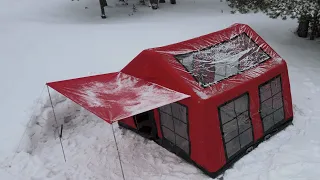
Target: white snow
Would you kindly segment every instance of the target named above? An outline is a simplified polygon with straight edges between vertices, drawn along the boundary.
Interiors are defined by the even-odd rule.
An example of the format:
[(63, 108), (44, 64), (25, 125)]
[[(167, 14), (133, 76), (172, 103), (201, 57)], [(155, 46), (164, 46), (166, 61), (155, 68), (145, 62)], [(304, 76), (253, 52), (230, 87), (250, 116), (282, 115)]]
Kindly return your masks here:
[[(293, 33), (297, 25), (293, 20), (274, 20), (260, 14), (239, 15), (230, 14), (226, 2), (207, 0), (178, 0), (178, 5), (161, 4), (161, 9), (153, 12), (150, 8), (138, 6), (138, 11), (132, 15), (132, 7), (119, 7), (110, 2), (111, 7), (107, 8), (108, 16), (106, 20), (100, 19), (99, 1), (84, 0), (76, 1), (54, 0), (41, 1), (37, 0), (21, 1), (1, 0), (0, 5), (0, 100), (1, 125), (0, 138), (0, 179), (34, 180), (39, 179), (65, 180), (70, 179), (121, 179), (119, 163), (110, 125), (79, 107), (59, 94), (53, 94), (54, 103), (59, 125), (64, 122), (63, 141), (67, 162), (63, 160), (58, 134), (58, 127), (55, 123), (44, 86), (45, 82), (84, 76), (91, 72), (111, 72), (118, 71), (138, 54), (143, 49), (161, 46), (185, 40), (222, 29), (234, 23), (244, 23), (249, 25), (271, 45), (288, 63), (295, 114), (293, 125), (262, 144), (256, 149), (236, 163), (233, 168), (225, 171), (224, 180), (281, 180), (317, 180), (320, 175), (319, 169), (320, 165), (320, 104), (320, 46), (318, 41), (310, 41), (296, 37)], [(123, 133), (114, 124), (126, 178), (131, 179), (158, 179), (162, 180), (189, 179), (210, 179), (195, 167), (186, 163), (179, 158), (152, 142), (145, 142), (141, 137), (130, 132)], [(25, 127), (30, 119), (30, 123), (24, 136)], [(20, 148), (16, 151), (20, 141)]]
[(110, 107), (110, 105), (104, 104), (102, 100), (101, 99), (97, 97), (97, 93), (93, 90), (98, 86), (100, 85), (98, 84), (92, 84), (90, 88), (82, 89), (80, 89), (80, 93), (81, 92), (84, 94), (82, 95), (84, 100), (86, 101), (84, 102), (88, 102), (89, 107)]

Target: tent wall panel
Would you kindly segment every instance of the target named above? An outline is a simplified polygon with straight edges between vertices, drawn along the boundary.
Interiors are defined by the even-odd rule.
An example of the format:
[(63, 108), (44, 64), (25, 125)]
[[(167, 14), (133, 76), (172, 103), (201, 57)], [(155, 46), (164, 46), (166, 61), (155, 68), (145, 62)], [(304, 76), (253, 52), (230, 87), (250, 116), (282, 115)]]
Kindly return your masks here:
[(189, 99), (182, 100), (181, 103), (186, 104), (184, 105), (188, 106), (189, 111), (188, 116), (189, 114), (189, 135), (190, 139), (191, 151), (190, 158), (194, 161), (199, 165), (203, 167), (207, 167), (208, 166), (207, 162), (207, 158), (206, 147), (207, 146), (206, 139), (205, 129), (206, 115), (204, 109), (205, 109), (203, 101), (199, 101), (196, 99), (189, 98)]
[[(236, 87), (237, 88), (230, 89), (224, 93), (219, 95), (220, 96), (215, 96), (209, 99), (206, 106), (211, 108), (207, 108), (207, 114), (210, 114), (211, 119), (210, 124), (213, 124), (209, 126), (207, 126), (208, 132), (207, 136), (211, 137), (213, 140), (210, 142), (206, 142), (208, 143), (208, 147), (215, 147), (213, 152), (212, 150), (211, 152), (213, 155), (212, 160), (213, 158), (216, 164), (212, 163), (211, 163), (215, 170), (210, 172), (215, 172), (225, 165), (228, 161), (226, 157), (226, 153), (225, 151), (224, 144), (222, 136), (222, 132), (218, 108), (222, 105), (229, 101), (231, 101), (236, 98), (239, 97), (244, 94), (248, 93), (249, 103), (253, 102), (252, 101), (251, 92), (250, 93), (252, 85), (249, 86), (245, 84), (242, 84)], [(249, 105), (250, 115), (253, 114), (252, 111), (251, 106), (253, 105)], [(254, 132), (255, 126), (253, 123), (252, 127)], [(253, 132), (253, 137), (255, 137), (255, 135)], [(251, 116), (251, 121), (253, 121), (252, 118)], [(252, 100), (255, 101), (257, 100)]]
[(158, 135), (159, 138), (163, 138), (162, 132), (161, 131), (160, 122), (160, 118), (158, 109), (154, 109), (154, 116), (156, 117), (154, 117), (157, 129)]
[[(189, 136), (190, 154), (185, 154), (183, 155), (184, 157), (193, 161), (198, 165), (202, 167), (204, 167), (208, 166), (208, 160), (207, 153), (204, 152), (206, 149), (205, 132), (204, 133), (205, 127), (205, 114), (203, 101), (199, 101), (196, 99), (192, 98), (188, 98), (180, 101), (178, 103), (184, 106), (188, 109), (188, 131), (187, 131)], [(168, 145), (167, 141), (162, 145), (166, 148), (171, 151), (175, 151), (176, 150), (172, 150), (172, 147), (168, 147)]]
[[(258, 86), (263, 82), (268, 80), (276, 75), (281, 74), (284, 78), (286, 77), (282, 75), (288, 74), (285, 66), (280, 64), (279, 66), (274, 66), (263, 75), (257, 77), (246, 82), (241, 84), (237, 84), (234, 88), (229, 89), (223, 93), (218, 96), (215, 96), (205, 101), (206, 112), (206, 116), (205, 120), (207, 126), (205, 127), (206, 131), (206, 149), (208, 156), (211, 161), (207, 163), (209, 164), (206, 169), (210, 172), (214, 172), (218, 170), (227, 163), (225, 152), (223, 146), (223, 142), (221, 136), (221, 131), (220, 127), (219, 120), (218, 106), (244, 93), (248, 92), (250, 101), (250, 116), (252, 121), (252, 125), (254, 138), (254, 142), (257, 142), (264, 136), (263, 131), (262, 122), (259, 113), (259, 97)], [(285, 108), (290, 110), (290, 106)], [(289, 115), (287, 119), (293, 117)], [(289, 98), (289, 104), (292, 102)], [(238, 79), (235, 75), (234, 79)], [(284, 80), (282, 85), (285, 85)], [(229, 80), (232, 82), (232, 79)]]
[(249, 95), (250, 93), (250, 104), (251, 104), (250, 108), (252, 121), (254, 133), (254, 139), (256, 143), (260, 138), (262, 138), (264, 134), (263, 131), (263, 127), (259, 112), (259, 100), (258, 102), (259, 96), (259, 92), (257, 86), (252, 86), (254, 87), (250, 88)]
[(204, 118), (205, 123), (204, 128), (205, 136), (204, 151), (207, 155), (206, 163), (207, 165), (206, 167), (207, 171), (211, 172), (215, 172), (219, 170), (226, 162), (225, 154), (222, 137), (221, 136), (220, 124), (219, 119), (218, 106), (216, 102), (217, 98), (211, 98), (210, 100), (206, 100), (205, 103), (205, 114)]
[(284, 60), (283, 65), (283, 69), (284, 69), (281, 75), (282, 81), (283, 96), (284, 100), (285, 116), (285, 120), (289, 119), (293, 117), (293, 112), (292, 101), (291, 90), (289, 78), (287, 67), (287, 64)]
[(232, 159), (240, 153), (246, 151), (246, 149), (252, 145), (254, 140), (253, 135), (253, 129), (251, 120), (250, 105), (249, 93), (247, 92), (236, 97), (231, 100), (226, 102), (218, 107), (219, 113), (220, 128), (222, 133), (221, 134), (224, 144), (225, 155), (228, 160)]
[(174, 148), (176, 152), (184, 154), (189, 157), (190, 157), (190, 152), (191, 143), (190, 145), (189, 126), (189, 115), (188, 117), (189, 110), (188, 106), (185, 105), (181, 103), (176, 102), (159, 108), (160, 121), (162, 134), (163, 134), (163, 139), (168, 141), (170, 142), (169, 144)]

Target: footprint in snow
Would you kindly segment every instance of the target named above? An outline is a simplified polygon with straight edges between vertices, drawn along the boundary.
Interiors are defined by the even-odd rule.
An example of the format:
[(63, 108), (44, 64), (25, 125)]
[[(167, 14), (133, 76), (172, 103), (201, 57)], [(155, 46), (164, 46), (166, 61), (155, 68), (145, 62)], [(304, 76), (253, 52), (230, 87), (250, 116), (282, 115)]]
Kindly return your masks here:
[(295, 104), (293, 104), (293, 108), (295, 113), (297, 113), (302, 116), (305, 116), (305, 114), (302, 109), (301, 109)]

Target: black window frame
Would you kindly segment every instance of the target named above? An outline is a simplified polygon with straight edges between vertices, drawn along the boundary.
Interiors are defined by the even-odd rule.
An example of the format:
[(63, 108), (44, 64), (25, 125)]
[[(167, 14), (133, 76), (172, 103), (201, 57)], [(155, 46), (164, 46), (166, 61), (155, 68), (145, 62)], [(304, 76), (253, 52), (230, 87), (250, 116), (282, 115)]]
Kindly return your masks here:
[(192, 51), (187, 53), (179, 54), (174, 55), (174, 57), (179, 64), (181, 64), (185, 71), (189, 73), (198, 84), (200, 84), (201, 87), (205, 89), (206, 88), (211, 87), (212, 85), (220, 83), (220, 82), (231, 78), (244, 72), (254, 68), (259, 65), (264, 63), (273, 58), (265, 51), (261, 48), (260, 48), (268, 57), (267, 59), (261, 62), (256, 65), (251, 67), (251, 68), (240, 71), (237, 73), (228, 77), (217, 81), (206, 86), (201, 83), (199, 79), (189, 71), (187, 67), (180, 61), (180, 57), (188, 56), (199, 51), (204, 51), (229, 42), (230, 41), (232, 41), (242, 35), (244, 35), (248, 37), (252, 43), (253, 43), (259, 47), (261, 47), (245, 32), (243, 32), (227, 40), (223, 41), (220, 43), (210, 46), (197, 50)]
[[(220, 125), (220, 130), (223, 143), (224, 150), (226, 161), (229, 162), (236, 158), (238, 156), (245, 152), (246, 152), (247, 149), (254, 144), (254, 129), (252, 121), (251, 113), (250, 108), (250, 96), (249, 92), (246, 92), (234, 98), (230, 100), (229, 100), (218, 106), (218, 113)], [(243, 112), (238, 115), (236, 113), (236, 116), (231, 120), (224, 123), (222, 121), (220, 108), (221, 108), (229, 103), (237, 100), (246, 95), (247, 95), (248, 99), (248, 105), (247, 109), (251, 127), (243, 131), (244, 132), (239, 133), (239, 124), (237, 118), (237, 117), (245, 112), (247, 111), (245, 111)], [(234, 120), (235, 118), (237, 122), (238, 134), (238, 135), (234, 137), (230, 140), (227, 143), (225, 140), (223, 130), (223, 125), (228, 123)], [(232, 155), (233, 156), (228, 157), (226, 144), (238, 137), (239, 138), (239, 142), (240, 148), (237, 152)], [(250, 129), (251, 128), (251, 131), (252, 141), (243, 147), (241, 149), (240, 135)]]
[[(179, 102), (175, 102), (164, 106), (169, 106), (170, 104), (171, 114), (171, 115), (163, 111), (159, 108), (157, 108), (159, 114), (160, 128), (162, 134), (162, 138), (167, 141), (170, 145), (172, 147), (179, 150), (178, 151), (179, 153), (183, 152), (185, 155), (190, 156), (191, 154), (191, 145), (189, 131), (189, 107)], [(171, 116), (171, 117), (173, 121), (173, 128), (174, 126), (174, 121), (177, 120), (181, 122), (182, 123), (186, 124), (187, 128), (186, 130), (187, 132), (188, 139), (187, 139), (184, 137), (183, 137), (174, 131), (172, 131), (169, 127), (163, 126), (162, 122), (161, 117), (161, 113)], [(186, 123), (182, 120), (179, 119), (175, 117), (173, 117), (172, 109), (172, 105), (174, 104), (178, 104), (180, 106), (184, 107), (186, 111)], [(176, 143), (176, 136), (180, 136), (179, 137), (184, 139), (184, 140), (188, 141), (188, 152), (187, 152), (179, 147)], [(163, 127), (164, 127), (169, 130), (174, 134), (175, 138), (175, 143), (172, 143), (169, 139), (165, 138), (163, 130)]]
[[(271, 132), (285, 121), (285, 107), (283, 95), (282, 80), (281, 74), (277, 75), (263, 83), (258, 86), (259, 100), (259, 113), (262, 125), (263, 131), (265, 135), (271, 133)], [(277, 94), (281, 93), (282, 105), (283, 106), (279, 108), (274, 110), (274, 108), (272, 113), (270, 113), (263, 117), (261, 112), (262, 110), (262, 103), (270, 99), (272, 99), (272, 106), (273, 104), (273, 97), (277, 95)], [(270, 83), (271, 97), (268, 98), (261, 101), (262, 98), (261, 97), (260, 88), (264, 86)], [(273, 95), (272, 93), (272, 89), (271, 82), (279, 77), (280, 81), (280, 86), (281, 88), (279, 92)], [(267, 130), (265, 130), (263, 118), (269, 116), (272, 115), (273, 119), (273, 126), (272, 126)], [(282, 108), (283, 110), (283, 119), (276, 123), (274, 123), (274, 113)]]

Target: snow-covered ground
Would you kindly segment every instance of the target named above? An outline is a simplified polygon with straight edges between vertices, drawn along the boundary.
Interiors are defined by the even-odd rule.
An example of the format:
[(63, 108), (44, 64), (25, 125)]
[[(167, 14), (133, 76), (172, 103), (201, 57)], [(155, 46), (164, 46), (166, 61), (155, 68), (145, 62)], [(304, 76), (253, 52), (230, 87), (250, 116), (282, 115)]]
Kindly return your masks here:
[[(132, 15), (131, 5), (139, 0), (130, 0), (128, 7), (115, 6), (114, 2), (108, 2), (112, 7), (107, 8), (108, 19), (102, 20), (100, 16), (99, 2), (86, 0), (75, 1), (57, 0), (39, 0), (19, 1), (0, 0), (0, 110), (1, 116), (0, 139), (0, 179), (36, 180), (49, 179), (65, 180), (70, 179), (122, 179), (111, 126), (58, 94), (52, 93), (59, 122), (64, 123), (63, 141), (67, 162), (64, 162), (59, 140), (54, 132), (55, 124), (44, 87), (46, 82), (88, 75), (90, 72), (101, 73), (117, 71), (129, 62), (143, 49), (177, 42), (222, 29), (234, 23), (246, 23), (259, 33), (288, 63), (295, 114), (294, 124), (269, 140), (236, 163), (233, 168), (226, 171), (223, 179), (230, 180), (288, 180), (317, 180), (320, 176), (320, 130), (320, 107), (318, 103), (320, 99), (320, 42), (306, 40), (296, 37), (293, 33), (297, 22), (290, 20), (273, 20), (261, 14), (239, 15), (230, 14), (227, 4), (218, 0), (178, 0), (178, 5), (162, 4), (161, 9), (154, 11), (149, 8), (138, 6), (138, 11)], [(196, 168), (151, 142), (146, 142), (140, 137), (130, 132), (123, 132), (114, 125), (126, 179), (159, 179), (163, 180), (188, 179), (210, 179)], [(25, 128), (30, 119), (30, 124), (25, 132)]]

